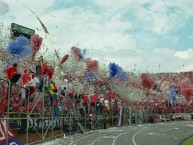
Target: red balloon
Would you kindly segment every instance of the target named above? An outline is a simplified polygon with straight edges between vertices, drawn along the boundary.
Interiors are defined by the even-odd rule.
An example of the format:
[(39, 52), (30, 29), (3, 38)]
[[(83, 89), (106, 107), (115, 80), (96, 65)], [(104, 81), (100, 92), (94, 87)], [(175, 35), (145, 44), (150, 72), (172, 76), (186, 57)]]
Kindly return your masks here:
[(142, 82), (141, 83), (143, 87), (148, 89), (148, 90), (152, 88), (155, 84), (154, 81), (148, 74), (142, 73), (141, 76), (141, 80)]
[(68, 59), (69, 55), (70, 54), (66, 54), (66, 56), (65, 54), (61, 60), (61, 64), (62, 64)]
[(42, 42), (43, 38), (36, 34), (32, 35), (30, 39), (31, 43), (32, 51), (32, 61), (34, 59), (37, 53), (40, 49)]
[(97, 70), (98, 68), (98, 61), (96, 60), (87, 59), (86, 61), (87, 69), (90, 70)]
[(73, 46), (71, 49), (75, 57), (75, 58), (79, 60), (80, 55), (81, 57), (81, 52), (79, 48)]
[(74, 49), (74, 53), (76, 56), (80, 56), (81, 53), (79, 49), (77, 48)]
[(32, 35), (30, 39), (31, 41), (32, 50), (35, 51), (39, 51), (40, 47), (42, 43), (43, 38), (36, 34), (35, 34), (33, 35)]
[(185, 82), (182, 82), (180, 86), (181, 88), (181, 92), (183, 96), (185, 96), (186, 101), (188, 101), (189, 102), (191, 97), (193, 94), (193, 86), (192, 85)]

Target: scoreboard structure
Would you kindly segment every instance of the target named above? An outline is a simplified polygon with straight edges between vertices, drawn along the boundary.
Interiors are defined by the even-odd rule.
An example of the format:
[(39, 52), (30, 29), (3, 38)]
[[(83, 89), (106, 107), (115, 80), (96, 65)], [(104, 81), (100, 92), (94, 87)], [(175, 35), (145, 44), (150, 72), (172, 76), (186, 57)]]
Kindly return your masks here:
[(24, 36), (28, 38), (29, 40), (31, 36), (31, 35), (35, 34), (35, 30), (31, 29), (21, 25), (15, 23), (11, 23), (11, 39), (14, 39), (19, 36)]

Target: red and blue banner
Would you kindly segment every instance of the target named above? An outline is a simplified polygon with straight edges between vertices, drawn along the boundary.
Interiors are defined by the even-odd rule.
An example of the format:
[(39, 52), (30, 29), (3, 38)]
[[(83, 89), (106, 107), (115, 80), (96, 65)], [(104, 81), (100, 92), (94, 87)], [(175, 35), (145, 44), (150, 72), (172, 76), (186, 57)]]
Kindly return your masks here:
[[(6, 120), (1, 120), (0, 123), (0, 145), (7, 145), (5, 144), (12, 145), (22, 145), (15, 137), (9, 123), (8, 124), (7, 126)], [(7, 129), (8, 126), (8, 131)]]

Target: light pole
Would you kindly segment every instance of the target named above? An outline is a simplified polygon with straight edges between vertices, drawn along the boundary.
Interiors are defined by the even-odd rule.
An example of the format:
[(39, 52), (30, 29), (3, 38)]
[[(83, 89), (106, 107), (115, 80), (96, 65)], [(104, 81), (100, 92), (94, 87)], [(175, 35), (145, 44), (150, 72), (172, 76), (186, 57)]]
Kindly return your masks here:
[(160, 67), (161, 67), (159, 63), (159, 74), (160, 72)]
[(134, 64), (134, 74), (136, 71), (136, 64)]

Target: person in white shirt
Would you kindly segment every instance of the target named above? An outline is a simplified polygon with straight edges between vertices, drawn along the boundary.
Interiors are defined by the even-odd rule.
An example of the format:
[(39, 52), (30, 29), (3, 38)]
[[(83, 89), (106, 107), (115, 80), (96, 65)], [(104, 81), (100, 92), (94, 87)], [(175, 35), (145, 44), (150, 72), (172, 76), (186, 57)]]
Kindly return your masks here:
[(32, 78), (27, 84), (27, 86), (34, 86), (37, 90), (38, 87), (40, 82), (38, 78), (36, 77), (34, 72), (32, 72)]

